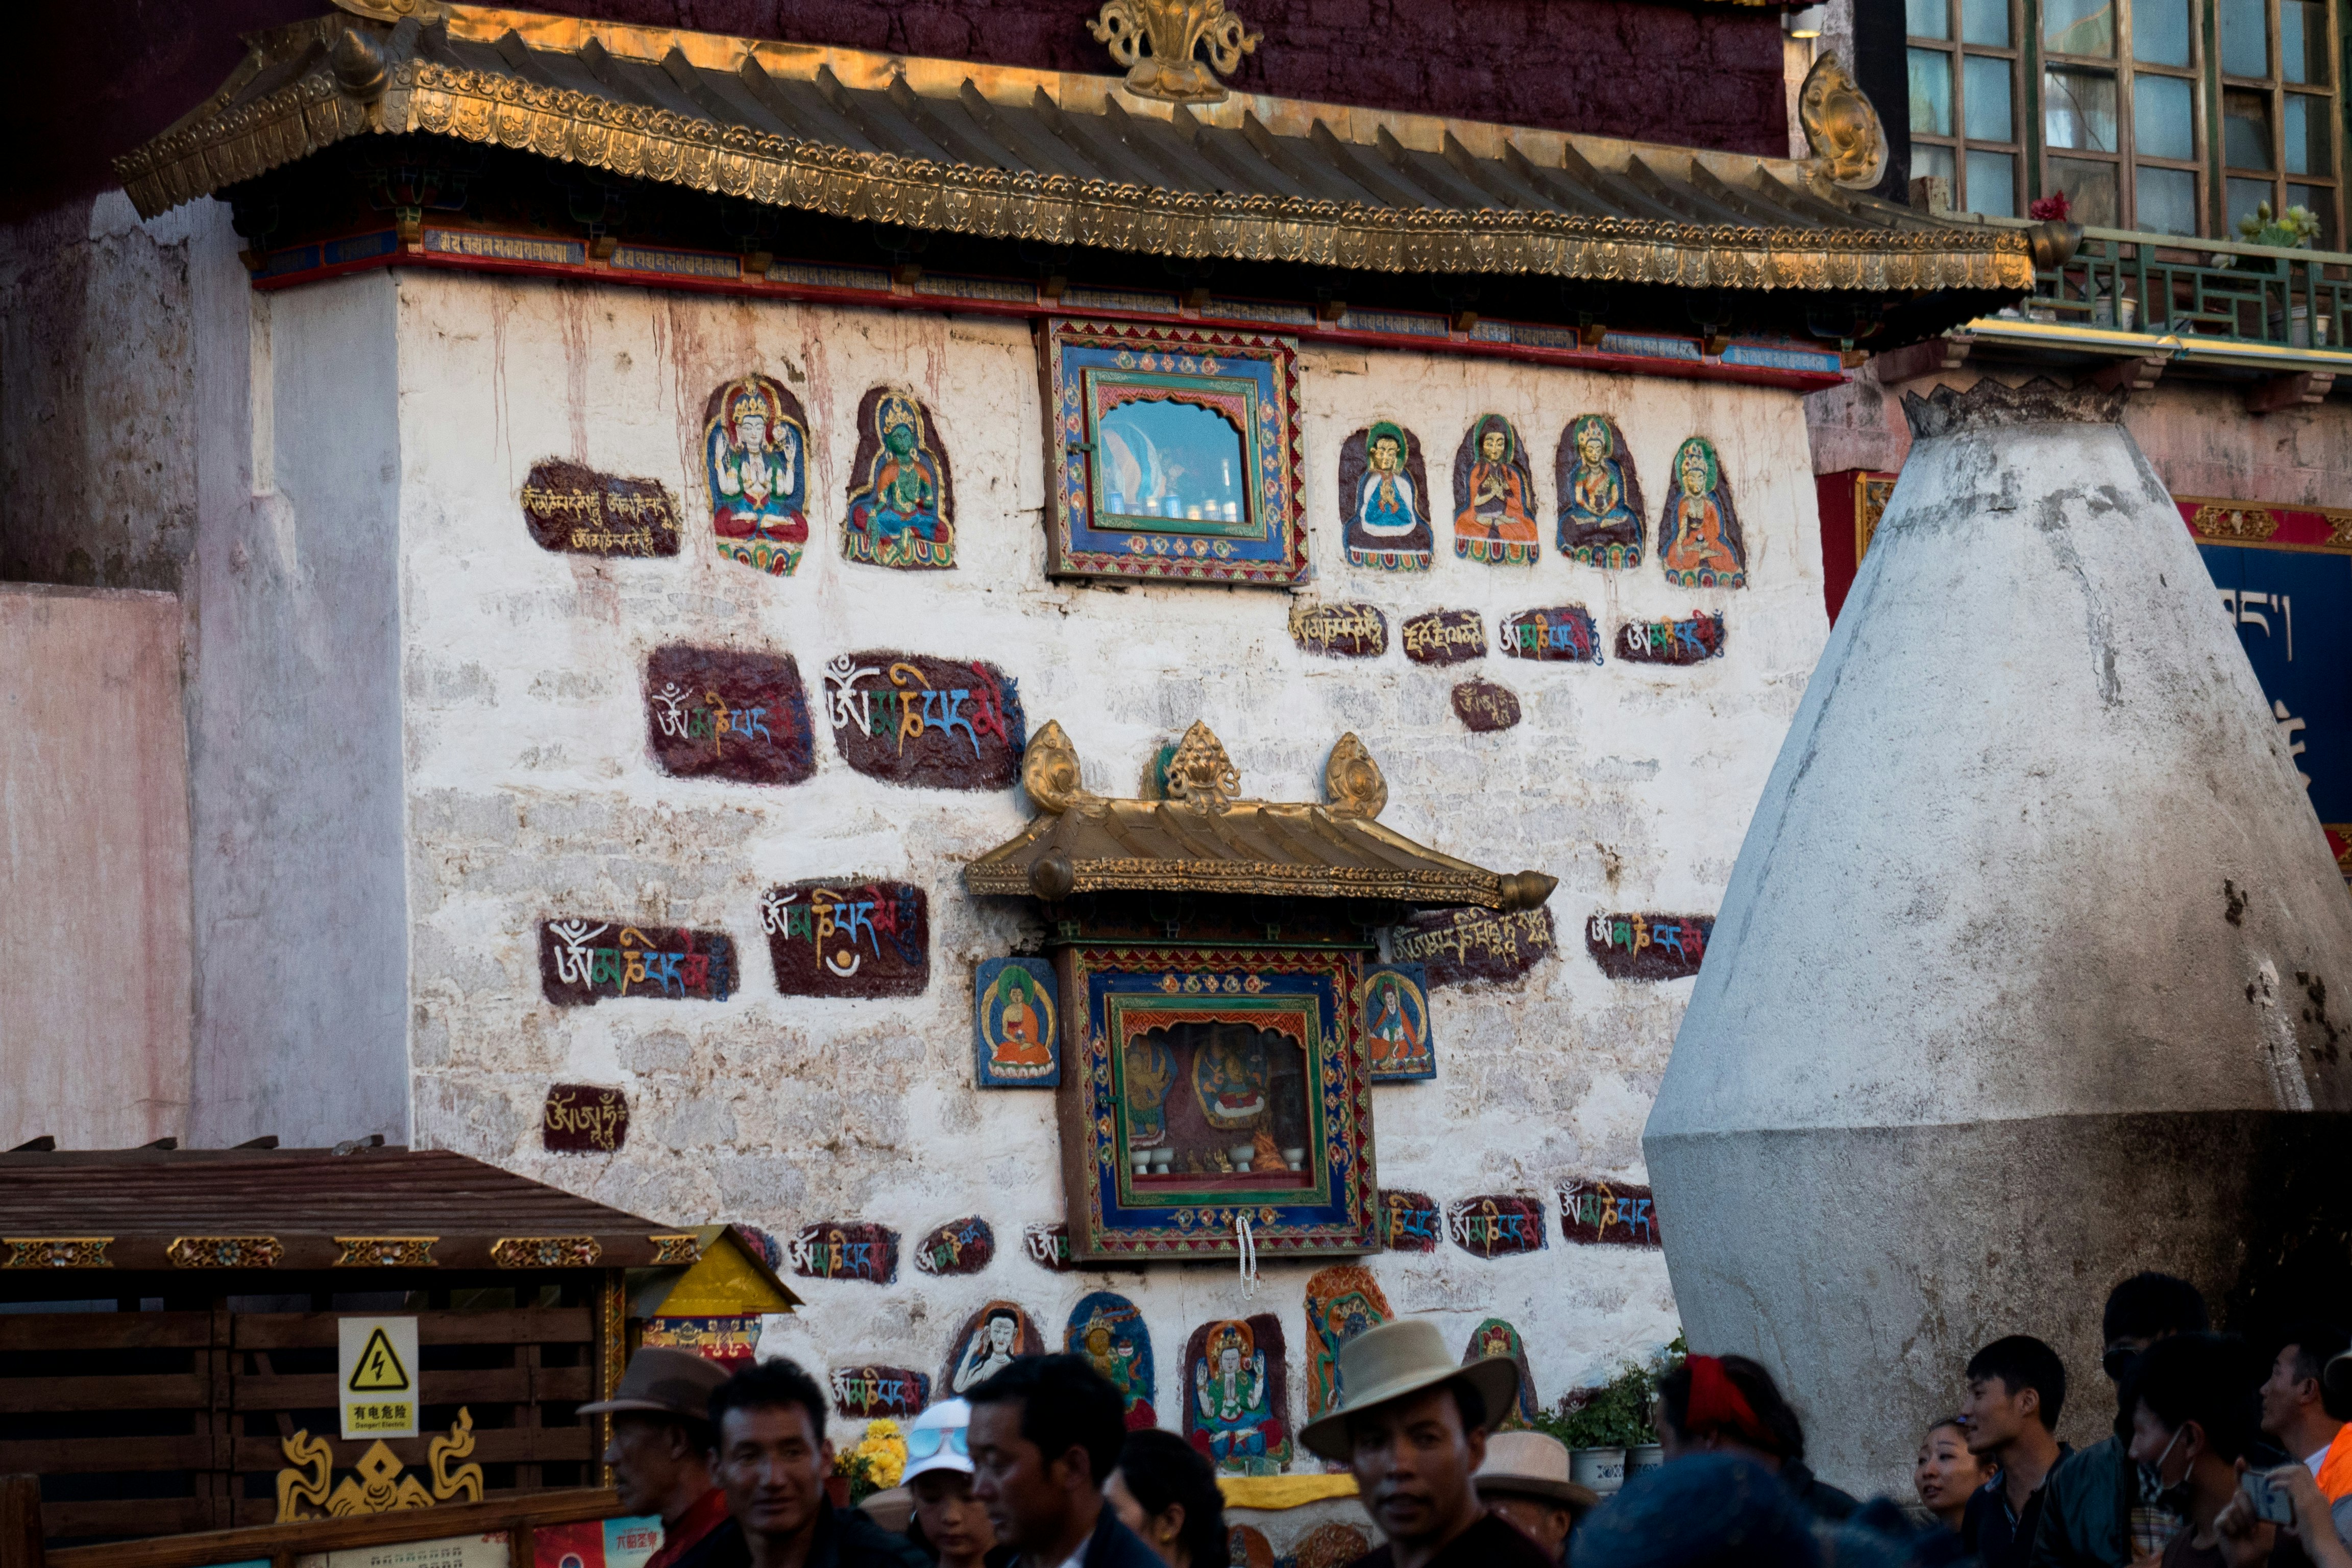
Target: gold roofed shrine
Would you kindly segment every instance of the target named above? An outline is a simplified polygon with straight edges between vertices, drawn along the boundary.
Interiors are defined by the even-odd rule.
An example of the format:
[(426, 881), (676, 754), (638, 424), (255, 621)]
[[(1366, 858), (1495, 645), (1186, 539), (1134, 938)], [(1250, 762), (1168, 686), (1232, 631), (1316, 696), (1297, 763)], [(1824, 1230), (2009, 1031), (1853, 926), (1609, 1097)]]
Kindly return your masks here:
[(1032, 897), (1043, 903), (1065, 1037), (1058, 1105), (1072, 1254), (1081, 1260), (1133, 1262), (1238, 1255), (1326, 1257), (1379, 1250), (1370, 1085), (1377, 1077), (1366, 993), (1376, 976), (1418, 997), (1415, 1047), (1428, 1047), (1426, 984), (1413, 972), (1378, 963), (1381, 931), (1421, 908), (1466, 907), (1500, 912), (1541, 907), (1556, 882), (1540, 872), (1499, 873), (1435, 852), (1377, 823), (1388, 795), (1381, 771), (1355, 734), (1342, 735), (1325, 767), (1326, 803), (1276, 803), (1239, 797), (1239, 773), (1206, 724), (1193, 723), (1165, 763), (1162, 799), (1108, 799), (1084, 790), (1076, 749), (1052, 721), (1030, 741), (1022, 782), (1040, 813), (1020, 836), (976, 858), (964, 871), (971, 893)]

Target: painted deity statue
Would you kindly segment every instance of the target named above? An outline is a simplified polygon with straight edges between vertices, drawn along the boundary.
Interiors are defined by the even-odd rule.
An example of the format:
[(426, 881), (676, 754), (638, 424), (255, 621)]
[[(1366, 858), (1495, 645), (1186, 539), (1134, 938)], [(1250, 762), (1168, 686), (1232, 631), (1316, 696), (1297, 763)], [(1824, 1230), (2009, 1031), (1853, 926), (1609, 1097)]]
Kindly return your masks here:
[(789, 395), (769, 377), (753, 374), (727, 384), (715, 398), (706, 434), (706, 480), (713, 509), (713, 525), (719, 554), (775, 576), (790, 575), (797, 567), (809, 534), (804, 514), (806, 431), (786, 402)]
[(1659, 534), (1660, 555), (1667, 581), (1683, 586), (1738, 587), (1746, 584), (1744, 543), (1727, 487), (1722, 484), (1717, 456), (1708, 440), (1694, 436), (1677, 449), (1675, 466), (1676, 484), (1661, 517)]
[(960, 1395), (1009, 1365), (1019, 1354), (1020, 1325), (1014, 1312), (1001, 1309), (992, 1312), (972, 1334), (955, 1370), (952, 1381), (954, 1392)]
[(1575, 467), (1562, 478), (1559, 547), (1563, 554), (1584, 563), (1615, 569), (1639, 566), (1642, 554), (1641, 496), (1612, 421), (1602, 415), (1580, 416), (1570, 426), (1567, 439), (1575, 455)]
[(1375, 984), (1368, 1032), (1371, 1038), (1370, 1065), (1375, 1072), (1384, 1068), (1404, 1068), (1419, 1064), (1424, 1053), (1425, 1026), (1410, 1016), (1404, 1005), (1404, 984), (1391, 976), (1381, 976), (1387, 983)]
[(1367, 467), (1355, 500), (1355, 527), (1375, 539), (1393, 539), (1413, 533), (1420, 526), (1420, 501), (1408, 469), (1409, 442), (1402, 427), (1385, 420), (1370, 426), (1367, 449)]
[[(1098, 1311), (1088, 1322), (1080, 1338), (1083, 1352), (1097, 1373), (1118, 1392), (1129, 1429), (1156, 1425), (1150, 1405), (1148, 1382), (1136, 1343), (1119, 1334), (1116, 1326)], [(1139, 1407), (1142, 1420), (1135, 1419)]]
[(1268, 1456), (1269, 1432), (1278, 1432), (1269, 1401), (1267, 1362), (1264, 1351), (1256, 1348), (1248, 1324), (1230, 1320), (1214, 1325), (1207, 1333), (1203, 1355), (1192, 1367), (1195, 1409), (1193, 1444), (1221, 1466)]
[(1221, 1041), (1202, 1048), (1195, 1058), (1193, 1081), (1203, 1115), (1212, 1127), (1226, 1131), (1252, 1131), (1259, 1125), (1267, 1109), (1267, 1065), (1263, 1048), (1255, 1041), (1244, 1044)]
[(901, 393), (885, 393), (875, 405), (875, 433), (880, 441), (862, 487), (851, 493), (845, 550), (851, 559), (899, 567), (946, 567), (953, 565), (953, 529), (946, 514), (946, 496), (939, 458), (925, 439), (923, 414), (914, 399)]
[(1495, 563), (1533, 563), (1538, 552), (1538, 529), (1532, 510), (1530, 476), (1516, 432), (1504, 416), (1489, 414), (1477, 422), (1471, 436), (1473, 453), (1465, 493), (1460, 496), (1454, 529), (1456, 555)]
[(1125, 1090), (1129, 1129), (1129, 1148), (1151, 1148), (1165, 1142), (1167, 1136), (1165, 1103), (1175, 1072), (1172, 1055), (1164, 1045), (1148, 1038), (1130, 1040), (1125, 1050)]

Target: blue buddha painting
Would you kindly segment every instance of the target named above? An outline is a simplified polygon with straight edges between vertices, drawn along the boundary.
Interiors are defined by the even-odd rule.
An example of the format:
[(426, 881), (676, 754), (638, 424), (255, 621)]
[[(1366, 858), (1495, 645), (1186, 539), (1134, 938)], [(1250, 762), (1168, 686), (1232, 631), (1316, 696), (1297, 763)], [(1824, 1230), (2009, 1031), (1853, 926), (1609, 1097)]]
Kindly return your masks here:
[(1339, 485), (1347, 555), (1350, 565), (1395, 572), (1429, 570), (1434, 553), (1424, 466), (1416, 440), (1398, 422), (1381, 420), (1350, 437), (1342, 447), (1339, 461)]
[(1572, 420), (1563, 434), (1557, 460), (1557, 487), (1559, 497), (1558, 543), (1561, 554), (1580, 563), (1613, 570), (1635, 567), (1641, 563), (1643, 532), (1642, 495), (1626, 444), (1613, 419), (1602, 414), (1585, 414)]
[(909, 393), (878, 388), (869, 391), (860, 411), (861, 439), (854, 473), (863, 478), (850, 492), (843, 552), (850, 560), (904, 569), (943, 569), (954, 566), (954, 539), (946, 458), (926, 436), (929, 422), (921, 405)]

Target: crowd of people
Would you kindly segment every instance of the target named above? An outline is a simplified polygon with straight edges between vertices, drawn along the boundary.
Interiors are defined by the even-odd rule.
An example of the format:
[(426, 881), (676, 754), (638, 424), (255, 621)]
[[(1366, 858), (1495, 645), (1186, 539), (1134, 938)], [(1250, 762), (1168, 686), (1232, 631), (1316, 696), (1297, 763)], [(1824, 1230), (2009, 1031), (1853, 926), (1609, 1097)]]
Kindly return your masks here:
[[(2077, 1450), (2055, 1436), (2068, 1395), (2063, 1361), (2042, 1340), (2014, 1334), (1988, 1343), (1967, 1363), (1957, 1408), (1923, 1435), (1915, 1470), (1917, 1507), (1861, 1502), (1808, 1469), (1801, 1421), (1762, 1365), (1743, 1357), (1692, 1354), (1661, 1379), (1653, 1417), (1665, 1462), (1604, 1501), (1571, 1479), (1569, 1451), (1549, 1435), (1493, 1428), (1513, 1408), (1519, 1372), (1507, 1356), (1455, 1363), (1433, 1321), (1408, 1318), (1365, 1331), (1339, 1351), (1341, 1400), (1300, 1432), (1307, 1450), (1353, 1473), (1360, 1505), (1381, 1538), (1358, 1568), (1891, 1568), (1976, 1563), (1999, 1568), (2352, 1568), (2352, 1358), (2344, 1331), (2316, 1322), (2286, 1325), (2263, 1346), (2211, 1331), (2204, 1301), (2184, 1280), (2147, 1273), (2118, 1285), (2106, 1305), (2103, 1370), (2116, 1395), (2112, 1435)], [(1125, 1430), (1120, 1394), (1079, 1354), (1024, 1356), (912, 1421), (902, 1482), (912, 1502), (902, 1530), (830, 1501), (826, 1397), (815, 1379), (789, 1360), (757, 1361), (732, 1372), (684, 1352), (641, 1350), (611, 1400), (583, 1409), (613, 1415), (612, 1466), (625, 1509), (662, 1519), (665, 1543), (646, 1568), (1209, 1568), (1237, 1562), (1213, 1465), (1173, 1433)]]

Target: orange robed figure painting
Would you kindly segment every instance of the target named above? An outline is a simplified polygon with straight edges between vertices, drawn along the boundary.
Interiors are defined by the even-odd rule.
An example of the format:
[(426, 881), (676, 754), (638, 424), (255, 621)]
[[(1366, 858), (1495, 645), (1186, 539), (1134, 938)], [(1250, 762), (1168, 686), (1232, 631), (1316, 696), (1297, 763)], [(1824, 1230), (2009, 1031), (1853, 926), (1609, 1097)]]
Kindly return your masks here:
[(1740, 587), (1746, 584), (1744, 541), (1727, 486), (1722, 482), (1717, 457), (1710, 442), (1694, 436), (1679, 447), (1675, 460), (1675, 480), (1659, 523), (1659, 552), (1667, 581), (1683, 586)]
[(981, 1087), (1051, 1087), (1058, 1083), (1058, 1056), (1051, 978), (1041, 960), (1006, 959), (983, 962), (976, 975), (976, 1080)]
[(1456, 459), (1454, 543), (1457, 556), (1496, 563), (1533, 563), (1538, 553), (1538, 531), (1532, 509), (1532, 479), (1517, 432), (1505, 416), (1491, 413), (1477, 420)]

